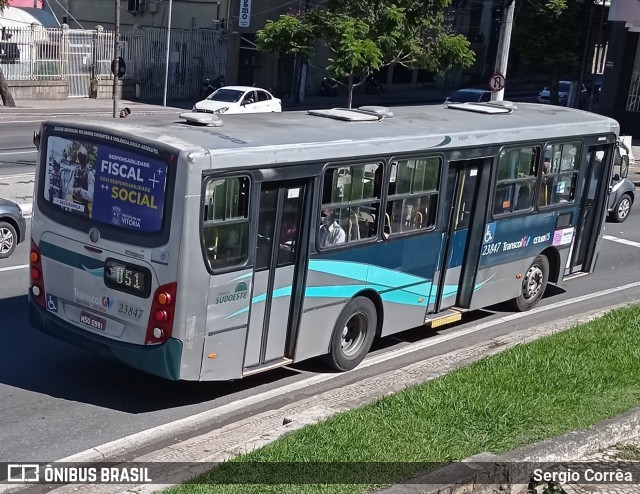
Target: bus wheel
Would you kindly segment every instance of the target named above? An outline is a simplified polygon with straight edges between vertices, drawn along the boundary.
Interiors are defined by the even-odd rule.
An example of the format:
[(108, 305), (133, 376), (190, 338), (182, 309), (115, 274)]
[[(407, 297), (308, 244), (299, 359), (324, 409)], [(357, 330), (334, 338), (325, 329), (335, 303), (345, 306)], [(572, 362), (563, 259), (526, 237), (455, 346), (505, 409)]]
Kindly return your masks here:
[(526, 311), (534, 307), (542, 297), (545, 291), (547, 285), (549, 274), (549, 263), (547, 257), (540, 255), (535, 258), (532, 264), (525, 274), (522, 284), (520, 296), (512, 300), (512, 304), (517, 311)]
[(0, 222), (0, 258), (5, 258), (9, 257), (14, 250), (18, 241), (17, 233), (11, 224), (4, 222)]
[(330, 351), (325, 357), (325, 362), (334, 369), (341, 371), (347, 371), (353, 369), (364, 359), (370, 348), (375, 335), (377, 323), (377, 312), (372, 301), (364, 297), (356, 297), (345, 306), (336, 323), (330, 343)]

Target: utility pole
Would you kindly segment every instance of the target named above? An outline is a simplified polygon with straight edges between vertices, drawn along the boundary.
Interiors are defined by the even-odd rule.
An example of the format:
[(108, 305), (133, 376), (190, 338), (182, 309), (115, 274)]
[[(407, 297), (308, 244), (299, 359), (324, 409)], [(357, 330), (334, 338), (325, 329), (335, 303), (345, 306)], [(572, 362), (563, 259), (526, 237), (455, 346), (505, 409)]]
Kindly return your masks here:
[(163, 106), (167, 106), (168, 79), (170, 56), (171, 25), (172, 19), (172, 0), (169, 0), (168, 22), (167, 31), (167, 38), (166, 57), (165, 76), (164, 81), (163, 102)]
[(119, 40), (120, 22), (120, 0), (115, 0), (115, 20), (114, 43), (114, 57), (116, 70), (113, 76), (112, 101), (113, 99), (113, 118), (117, 118), (117, 106), (118, 96), (117, 92), (118, 86), (118, 74), (120, 69), (119, 64), (120, 66), (119, 58), (120, 60)]
[[(506, 79), (510, 45), (511, 35), (513, 23), (515, 7), (515, 0), (504, 0), (503, 9), (497, 53), (494, 74), (501, 74)], [(492, 92), (491, 101), (503, 101), (504, 97), (504, 87), (498, 91)]]

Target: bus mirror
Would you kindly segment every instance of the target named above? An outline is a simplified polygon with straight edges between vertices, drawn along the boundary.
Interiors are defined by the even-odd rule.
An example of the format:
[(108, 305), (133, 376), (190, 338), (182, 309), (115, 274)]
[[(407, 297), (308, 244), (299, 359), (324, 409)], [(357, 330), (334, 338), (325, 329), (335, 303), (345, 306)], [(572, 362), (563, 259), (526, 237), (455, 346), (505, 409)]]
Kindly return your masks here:
[(625, 179), (628, 175), (629, 167), (629, 156), (627, 155), (622, 155), (621, 157), (620, 172), (620, 177)]
[(40, 146), (41, 137), (39, 132), (35, 131), (34, 130), (33, 138), (33, 142), (37, 150), (39, 150)]

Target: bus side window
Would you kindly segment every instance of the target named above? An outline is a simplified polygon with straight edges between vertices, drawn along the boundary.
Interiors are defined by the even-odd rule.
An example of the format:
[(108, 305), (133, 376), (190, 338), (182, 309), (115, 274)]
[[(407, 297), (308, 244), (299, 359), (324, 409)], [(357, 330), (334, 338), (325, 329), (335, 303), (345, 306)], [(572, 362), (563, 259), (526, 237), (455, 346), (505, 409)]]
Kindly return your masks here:
[(545, 146), (543, 169), (542, 167), (542, 178), (538, 195), (538, 206), (541, 207), (570, 203), (574, 201), (578, 174), (580, 166), (581, 152), (581, 143), (577, 142), (571, 143), (558, 143)]
[(319, 227), (318, 236), (319, 247), (323, 248), (338, 244), (364, 240), (377, 236), (377, 219), (379, 214), (383, 166), (379, 163), (368, 163), (355, 165), (328, 168), (325, 173), (323, 185), (322, 205), (321, 209), (330, 222), (324, 220)]
[(392, 235), (435, 226), (436, 210), (440, 172), (442, 161), (439, 157), (403, 159), (393, 162), (388, 190), (388, 198), (386, 212), (388, 219), (385, 223), (385, 234)]
[(206, 259), (211, 269), (217, 269), (242, 264), (248, 259), (249, 221), (248, 215), (249, 207), (249, 177), (233, 177), (216, 180), (209, 180), (205, 183), (203, 213), (201, 226), (202, 244)]
[(523, 148), (505, 149), (500, 154), (498, 164), (498, 173), (493, 205), (493, 216), (514, 212), (527, 211), (533, 209), (536, 190), (537, 174), (540, 151), (539, 146), (528, 146)]

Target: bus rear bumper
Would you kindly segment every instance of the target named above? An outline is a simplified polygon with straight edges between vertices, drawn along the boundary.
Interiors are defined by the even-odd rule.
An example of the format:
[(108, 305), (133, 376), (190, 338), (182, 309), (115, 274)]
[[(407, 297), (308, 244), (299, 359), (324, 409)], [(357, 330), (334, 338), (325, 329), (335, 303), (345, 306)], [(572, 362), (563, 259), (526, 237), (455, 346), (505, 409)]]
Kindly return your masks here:
[(116, 341), (90, 332), (81, 330), (51, 314), (37, 305), (35, 301), (29, 300), (29, 319), (31, 326), (45, 333), (77, 346), (116, 360), (129, 366), (144, 372), (172, 380), (179, 380), (182, 349), (182, 342), (172, 338), (160, 345), (146, 346)]

